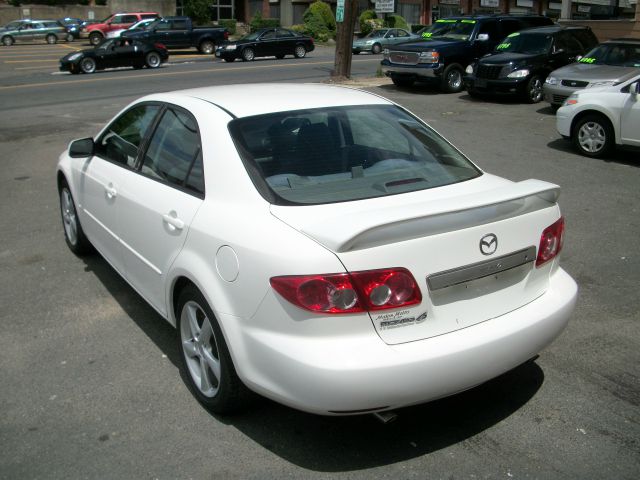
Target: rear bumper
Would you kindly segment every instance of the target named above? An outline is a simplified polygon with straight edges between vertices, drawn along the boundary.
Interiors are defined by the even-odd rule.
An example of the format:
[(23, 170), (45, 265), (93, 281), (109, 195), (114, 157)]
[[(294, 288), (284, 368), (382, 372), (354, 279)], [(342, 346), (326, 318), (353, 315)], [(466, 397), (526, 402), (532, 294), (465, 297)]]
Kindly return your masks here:
[[(327, 337), (304, 337), (271, 332), (246, 326), (235, 331), (234, 356), (238, 372), (249, 387), (272, 399), (301, 410), (325, 415), (356, 414), (417, 404), (454, 394), (492, 379), (530, 359), (552, 342), (564, 329), (574, 308), (578, 286), (565, 271), (558, 269), (552, 274), (547, 292), (529, 304), (499, 317), (448, 334), (399, 345), (386, 345), (375, 333)], [(228, 318), (229, 322), (237, 324), (238, 318)], [(260, 318), (253, 318), (252, 323), (260, 323)]]

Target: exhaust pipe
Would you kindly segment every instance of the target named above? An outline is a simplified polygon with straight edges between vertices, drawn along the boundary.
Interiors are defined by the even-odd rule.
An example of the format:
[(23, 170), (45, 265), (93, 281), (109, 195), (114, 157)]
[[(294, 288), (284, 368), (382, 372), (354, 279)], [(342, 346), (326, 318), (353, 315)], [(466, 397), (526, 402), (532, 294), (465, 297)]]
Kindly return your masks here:
[(395, 412), (391, 411), (384, 411), (380, 412), (374, 412), (372, 415), (383, 424), (388, 424), (394, 422), (398, 417), (398, 416)]

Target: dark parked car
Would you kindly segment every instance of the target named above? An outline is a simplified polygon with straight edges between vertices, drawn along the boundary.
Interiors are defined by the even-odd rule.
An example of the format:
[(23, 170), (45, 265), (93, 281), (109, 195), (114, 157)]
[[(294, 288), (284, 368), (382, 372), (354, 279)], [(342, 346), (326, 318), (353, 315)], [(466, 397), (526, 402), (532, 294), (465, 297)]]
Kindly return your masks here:
[(67, 40), (72, 41), (80, 38), (80, 33), (82, 29), (84, 21), (82, 19), (70, 17), (67, 17), (59, 19), (58, 18), (58, 22), (62, 24), (66, 28), (68, 33)]
[(71, 53), (61, 58), (59, 67), (61, 71), (68, 71), (74, 74), (81, 73), (90, 73), (107, 68), (130, 66), (134, 68), (142, 68), (146, 66), (150, 68), (156, 68), (169, 58), (167, 49), (161, 44), (157, 43), (153, 44), (120, 38), (113, 38), (105, 41), (98, 46), (94, 48)]
[(251, 61), (258, 57), (263, 57), (274, 56), (279, 59), (283, 58), (287, 55), (292, 55), (297, 58), (301, 58), (305, 57), (306, 53), (314, 50), (315, 46), (312, 38), (284, 28), (265, 28), (249, 34), (234, 42), (230, 42), (220, 46), (216, 50), (216, 56), (223, 59), (228, 62), (233, 62), (237, 57), (245, 61)]
[(464, 88), (463, 77), (465, 67), (473, 61), (489, 52), (507, 35), (526, 28), (553, 24), (552, 20), (544, 16), (532, 15), (478, 15), (480, 16), (454, 17), (437, 20), (434, 24), (418, 32), (422, 37), (421, 41), (407, 43), (383, 49), (384, 58), (381, 63), (382, 71), (398, 86), (409, 86), (417, 81), (437, 83), (445, 92), (457, 93)]
[(228, 38), (229, 33), (226, 28), (220, 27), (194, 27), (191, 18), (182, 16), (183, 17), (166, 17), (158, 20), (146, 26), (143, 30), (129, 31), (123, 32), (121, 36), (127, 38), (149, 42), (160, 42), (168, 48), (184, 48), (195, 47), (202, 53), (209, 54), (213, 54), (217, 45), (224, 43)]
[(482, 58), (476, 63), (471, 64), (466, 68), (465, 85), (471, 96), (486, 93), (522, 95), (529, 103), (537, 103), (543, 99), (543, 87), (546, 77), (551, 71), (573, 62), (597, 45), (597, 39), (589, 27), (569, 27), (556, 25), (525, 30), (511, 34), (498, 45), (493, 53)]

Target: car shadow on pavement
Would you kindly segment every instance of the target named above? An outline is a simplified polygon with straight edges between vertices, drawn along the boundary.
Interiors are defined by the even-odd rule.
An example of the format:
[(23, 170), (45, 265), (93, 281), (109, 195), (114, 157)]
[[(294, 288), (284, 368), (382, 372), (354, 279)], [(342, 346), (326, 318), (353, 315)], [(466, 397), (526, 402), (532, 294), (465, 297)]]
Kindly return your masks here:
[(163, 318), (141, 297), (131, 287), (98, 253), (82, 257), (85, 267), (85, 271), (93, 273), (125, 312), (158, 348), (164, 353), (174, 366), (178, 367), (180, 359), (175, 337), (176, 329)]
[(616, 149), (605, 158), (600, 159), (587, 157), (579, 154), (573, 146), (571, 141), (560, 138), (550, 141), (547, 145), (549, 148), (566, 153), (574, 155), (576, 157), (584, 159), (584, 161), (600, 161), (606, 163), (615, 163), (638, 168), (640, 165), (640, 149), (631, 147), (619, 148)]
[(541, 387), (544, 377), (543, 371), (535, 362), (530, 361), (503, 375), (471, 390), (444, 399), (421, 405), (397, 410), (398, 418), (393, 423), (383, 424), (370, 415), (345, 417), (331, 417), (307, 414), (264, 399), (257, 400), (249, 411), (241, 415), (215, 418), (226, 424), (233, 426), (266, 449), (287, 461), (306, 469), (321, 472), (333, 472), (354, 471), (392, 464), (421, 456), (467, 440), (507, 418), (528, 402)]

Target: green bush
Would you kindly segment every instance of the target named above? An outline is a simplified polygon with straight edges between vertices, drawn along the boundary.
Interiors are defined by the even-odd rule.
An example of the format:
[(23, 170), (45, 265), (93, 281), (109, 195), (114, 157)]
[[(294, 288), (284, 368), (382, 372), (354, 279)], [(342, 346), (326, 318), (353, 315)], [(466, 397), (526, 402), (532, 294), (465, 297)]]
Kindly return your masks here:
[(409, 31), (409, 27), (406, 21), (402, 16), (394, 14), (388, 14), (384, 21), (384, 26), (391, 28), (401, 28)]
[(184, 15), (191, 17), (194, 23), (195, 24), (200, 25), (206, 23), (210, 21), (211, 12), (209, 6), (209, 0), (184, 0)]
[(335, 32), (336, 28), (336, 21), (330, 6), (326, 3), (320, 0), (316, 0), (314, 3), (310, 4), (309, 8), (304, 12), (303, 17), (304, 22), (307, 23), (312, 16), (318, 16), (322, 19), (322, 23), (325, 25), (327, 30), (331, 32)]
[(250, 22), (250, 27), (252, 32), (262, 28), (270, 28), (279, 27), (280, 23), (279, 19), (275, 18), (263, 18), (261, 11), (257, 10)]
[(228, 30), (230, 35), (234, 35), (236, 34), (237, 24), (237, 20), (233, 19), (222, 19), (218, 21), (218, 25), (227, 29)]
[(363, 36), (368, 34), (372, 32), (371, 31), (380, 26), (382, 26), (382, 20), (377, 18), (377, 13), (373, 10), (364, 10), (361, 14), (359, 18), (360, 31)]
[(311, 36), (319, 42), (325, 42), (335, 37), (336, 27), (335, 19), (329, 5), (319, 0), (310, 5), (303, 15), (305, 33)]
[(21, 5), (21, 0), (8, 0), (8, 3), (13, 6), (17, 7)]

